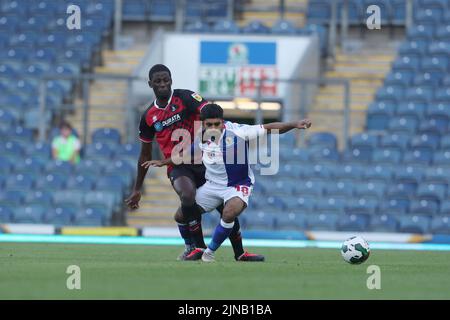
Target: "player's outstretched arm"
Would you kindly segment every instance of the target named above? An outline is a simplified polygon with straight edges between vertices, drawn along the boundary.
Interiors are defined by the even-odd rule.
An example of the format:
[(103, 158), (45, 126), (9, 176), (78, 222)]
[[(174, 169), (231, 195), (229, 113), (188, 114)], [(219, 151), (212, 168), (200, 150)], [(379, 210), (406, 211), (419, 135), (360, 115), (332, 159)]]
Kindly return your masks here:
[(151, 160), (152, 156), (152, 143), (147, 143), (141, 142), (141, 150), (140, 155), (138, 160), (137, 171), (137, 175), (132, 193), (125, 201), (125, 202), (130, 209), (135, 209), (139, 208), (139, 202), (141, 197), (141, 193), (140, 191), (142, 187), (148, 168), (143, 167), (142, 164), (146, 162)]
[(306, 129), (310, 128), (312, 124), (310, 119), (303, 119), (303, 120), (291, 122), (276, 122), (265, 124), (263, 126), (270, 134), (272, 130), (278, 130), (278, 133), (282, 134), (287, 132), (293, 129)]
[(141, 166), (147, 169), (150, 167), (161, 167), (174, 164), (171, 158), (167, 158), (163, 160), (152, 160), (144, 162)]

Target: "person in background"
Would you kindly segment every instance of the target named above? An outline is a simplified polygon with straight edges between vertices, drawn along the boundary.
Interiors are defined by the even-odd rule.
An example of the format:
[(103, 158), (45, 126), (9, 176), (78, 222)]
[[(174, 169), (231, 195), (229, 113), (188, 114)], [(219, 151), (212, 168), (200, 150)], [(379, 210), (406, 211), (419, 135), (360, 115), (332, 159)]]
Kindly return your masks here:
[(59, 135), (55, 136), (52, 142), (52, 153), (53, 159), (58, 160), (71, 162), (73, 164), (79, 163), (80, 159), (80, 154), (81, 144), (79, 139), (73, 133), (72, 128), (70, 124), (66, 122), (62, 122), (59, 127), (60, 131)]

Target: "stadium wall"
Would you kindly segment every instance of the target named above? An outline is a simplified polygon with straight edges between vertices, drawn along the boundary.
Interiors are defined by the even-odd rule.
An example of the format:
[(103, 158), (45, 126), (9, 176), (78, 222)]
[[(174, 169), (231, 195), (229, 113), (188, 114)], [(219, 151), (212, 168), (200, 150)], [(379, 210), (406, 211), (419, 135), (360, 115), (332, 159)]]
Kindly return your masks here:
[[(327, 241), (342, 241), (356, 234), (371, 242), (398, 243), (423, 243), (450, 244), (450, 235), (440, 234), (433, 235), (427, 234), (393, 233), (363, 232), (341, 232), (319, 231), (299, 231), (293, 230), (279, 231), (247, 230), (243, 232), (243, 239), (267, 240), (267, 242), (281, 240), (300, 240)], [(23, 235), (55, 235), (78, 236), (105, 236), (128, 237), (157, 238), (179, 238), (178, 230), (175, 228), (152, 228), (148, 227), (144, 228), (124, 227), (55, 227), (54, 225), (36, 224), (0, 224), (0, 234)], [(211, 230), (205, 230), (205, 236), (211, 236)]]

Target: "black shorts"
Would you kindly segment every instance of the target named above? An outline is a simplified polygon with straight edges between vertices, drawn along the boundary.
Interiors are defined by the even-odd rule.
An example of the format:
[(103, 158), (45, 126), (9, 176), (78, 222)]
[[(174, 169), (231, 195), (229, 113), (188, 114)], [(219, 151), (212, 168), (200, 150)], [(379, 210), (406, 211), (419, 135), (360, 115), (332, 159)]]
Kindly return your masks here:
[(202, 164), (182, 164), (173, 167), (169, 174), (169, 178), (172, 184), (178, 177), (185, 176), (191, 179), (195, 184), (197, 189), (198, 188), (203, 185), (206, 181), (205, 177), (205, 173), (206, 167)]

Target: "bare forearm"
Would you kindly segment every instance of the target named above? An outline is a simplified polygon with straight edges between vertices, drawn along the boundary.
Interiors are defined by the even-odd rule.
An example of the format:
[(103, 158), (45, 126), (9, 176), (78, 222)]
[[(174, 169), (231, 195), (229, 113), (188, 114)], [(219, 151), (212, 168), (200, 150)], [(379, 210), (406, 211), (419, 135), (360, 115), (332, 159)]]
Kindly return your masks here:
[(136, 191), (140, 191), (142, 187), (144, 180), (148, 170), (148, 168), (144, 168), (142, 165), (144, 162), (149, 161), (152, 159), (151, 146), (150, 149), (145, 152), (146, 153), (142, 152), (141, 153), (138, 160), (137, 169), (137, 175), (134, 187), (135, 192)]
[(282, 134), (291, 130), (295, 128), (297, 128), (297, 122), (272, 122), (274, 123), (263, 124), (264, 128), (269, 132), (267, 133), (271, 133), (272, 130), (278, 130), (279, 133)]

